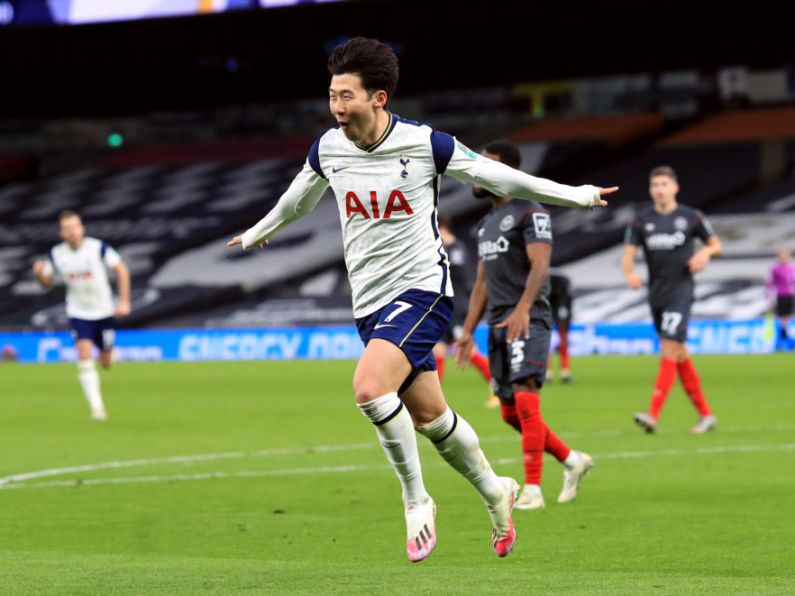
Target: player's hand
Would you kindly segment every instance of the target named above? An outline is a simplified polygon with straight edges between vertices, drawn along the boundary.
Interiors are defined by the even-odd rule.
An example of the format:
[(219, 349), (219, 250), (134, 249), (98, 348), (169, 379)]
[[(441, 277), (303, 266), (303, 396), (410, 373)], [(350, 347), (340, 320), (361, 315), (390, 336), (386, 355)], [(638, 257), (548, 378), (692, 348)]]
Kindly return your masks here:
[[(227, 247), (231, 247), (242, 244), (242, 235), (238, 235), (233, 238), (227, 242)], [(258, 244), (258, 248), (262, 249), (269, 244), (268, 240), (265, 240)]]
[(697, 251), (688, 261), (688, 267), (691, 273), (696, 273), (703, 270), (706, 267), (710, 260), (710, 255), (703, 251)]
[(116, 307), (114, 314), (115, 317), (125, 317), (129, 315), (131, 311), (131, 307), (129, 301), (120, 301)]
[(530, 335), (529, 327), (530, 317), (527, 309), (521, 308), (517, 308), (510, 316), (495, 326), (497, 328), (507, 328), (507, 343), (511, 343), (521, 338), (529, 339)]
[(45, 267), (45, 262), (42, 260), (36, 260), (33, 265), (33, 269), (32, 270), (34, 274), (34, 275), (38, 276), (42, 275)]
[(630, 289), (635, 290), (640, 289), (643, 285), (643, 279), (636, 273), (632, 272), (626, 276), (627, 284)]
[[(602, 187), (597, 187), (598, 192), (600, 197), (606, 196), (614, 193), (620, 190), (618, 186), (604, 188)], [(608, 204), (608, 202), (600, 198), (599, 200), (592, 205), (592, 208), (599, 207), (606, 207)]]
[(455, 360), (458, 367), (463, 370), (468, 366), (473, 349), (475, 345), (473, 336), (471, 333), (464, 331), (456, 343), (456, 347)]

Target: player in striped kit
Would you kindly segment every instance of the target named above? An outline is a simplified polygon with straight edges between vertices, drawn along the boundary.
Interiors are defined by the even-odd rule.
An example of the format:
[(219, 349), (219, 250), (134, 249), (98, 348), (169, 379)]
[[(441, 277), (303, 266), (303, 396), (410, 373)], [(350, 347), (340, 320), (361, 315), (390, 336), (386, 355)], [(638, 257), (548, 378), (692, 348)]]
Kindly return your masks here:
[(517, 536), (510, 513), (519, 487), (514, 479), (497, 477), (481, 450), (476, 433), (464, 419), (448, 407), (441, 389), (432, 350), (451, 321), (453, 303), (448, 261), (436, 224), (440, 177), (444, 173), (466, 183), (479, 183), (502, 194), (575, 207), (605, 206), (601, 196), (616, 191), (588, 185), (577, 188), (530, 176), (474, 153), (450, 135), (399, 117), (386, 108), (398, 81), (398, 59), (390, 47), (374, 39), (355, 38), (335, 48), (329, 60), (329, 106), (338, 126), (327, 131), (311, 146), (306, 163), (274, 208), (256, 225), (227, 242), (230, 246), (261, 247), (281, 228), (312, 210), (330, 185), (338, 204), (343, 235), (345, 260), (351, 285), (354, 315), (365, 349), (354, 374), (353, 387), (358, 408), (374, 424), (380, 442), (401, 483), (407, 530), (407, 556), (412, 561), (424, 560), (436, 544), (435, 504), (426, 491), (418, 457), (415, 429), (430, 440), (444, 459), (473, 485), (484, 501), (492, 522), (492, 546), (499, 557), (508, 555)]
[[(53, 285), (56, 273), (66, 285), (66, 308), (76, 345), (79, 382), (90, 405), (92, 420), (105, 421), (107, 416), (100, 389), (100, 380), (93, 358), (93, 346), (99, 348), (100, 364), (109, 369), (115, 340), (114, 317), (122, 317), (130, 314), (130, 277), (128, 269), (117, 252), (103, 241), (85, 236), (85, 230), (80, 216), (72, 211), (64, 211), (59, 215), (60, 233), (63, 242), (50, 249), (48, 260), (37, 260), (33, 267), (34, 276), (41, 286), (47, 289)], [(119, 301), (114, 305), (113, 295), (107, 272), (108, 268), (116, 273), (118, 281)]]

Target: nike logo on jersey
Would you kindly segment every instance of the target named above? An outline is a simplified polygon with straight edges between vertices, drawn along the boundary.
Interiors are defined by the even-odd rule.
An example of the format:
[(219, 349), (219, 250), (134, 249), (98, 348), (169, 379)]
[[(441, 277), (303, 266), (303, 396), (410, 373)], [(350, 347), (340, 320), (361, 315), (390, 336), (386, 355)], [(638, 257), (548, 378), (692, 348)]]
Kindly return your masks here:
[(392, 327), (396, 327), (396, 325), (388, 324), (376, 324), (373, 329), (376, 330), (382, 328)]
[(336, 168), (332, 167), (332, 173), (337, 173), (347, 168), (347, 167)]

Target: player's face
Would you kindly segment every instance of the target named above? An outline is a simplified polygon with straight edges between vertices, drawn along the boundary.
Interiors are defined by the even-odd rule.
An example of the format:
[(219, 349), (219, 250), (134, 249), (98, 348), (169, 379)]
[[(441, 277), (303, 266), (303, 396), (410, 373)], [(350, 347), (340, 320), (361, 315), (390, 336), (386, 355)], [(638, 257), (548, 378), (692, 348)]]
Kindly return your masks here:
[(80, 245), (84, 236), (84, 228), (81, 220), (77, 217), (68, 217), (60, 221), (60, 237), (71, 246), (76, 247)]
[(381, 92), (370, 94), (363, 88), (361, 78), (355, 74), (333, 75), (329, 89), (329, 106), (332, 114), (346, 137), (353, 141), (360, 141), (371, 135), (376, 125), (376, 110), (378, 106), (382, 107), (379, 95), (386, 95)]
[(778, 257), (780, 262), (785, 263), (789, 262), (791, 258), (791, 254), (789, 250), (785, 249), (783, 249), (779, 251)]
[(662, 175), (652, 177), (650, 181), (650, 194), (656, 206), (665, 206), (674, 201), (679, 190), (678, 183), (668, 176)]

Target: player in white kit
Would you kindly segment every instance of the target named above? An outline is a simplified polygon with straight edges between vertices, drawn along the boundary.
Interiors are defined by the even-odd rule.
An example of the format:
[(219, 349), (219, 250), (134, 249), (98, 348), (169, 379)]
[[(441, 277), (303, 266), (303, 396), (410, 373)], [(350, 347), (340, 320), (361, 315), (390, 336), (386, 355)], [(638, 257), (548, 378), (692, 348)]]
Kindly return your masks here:
[[(92, 420), (105, 421), (107, 416), (100, 389), (100, 380), (93, 358), (92, 350), (94, 345), (99, 349), (100, 362), (104, 368), (110, 368), (112, 351), (115, 342), (114, 317), (122, 317), (130, 314), (130, 277), (127, 267), (113, 248), (100, 240), (86, 236), (80, 216), (72, 211), (64, 211), (59, 215), (61, 243), (50, 249), (48, 260), (37, 260), (33, 267), (34, 276), (45, 289), (53, 285), (56, 273), (66, 285), (66, 310), (75, 340), (79, 381), (90, 406)], [(112, 290), (107, 273), (108, 268), (117, 274), (119, 295), (118, 305), (114, 305)]]
[(447, 328), (453, 312), (448, 260), (436, 224), (440, 176), (445, 173), (463, 182), (480, 184), (500, 194), (570, 206), (591, 207), (607, 204), (599, 197), (617, 190), (591, 186), (571, 187), (528, 175), (473, 153), (450, 135), (396, 116), (385, 108), (397, 85), (399, 61), (390, 47), (374, 39), (355, 38), (335, 48), (329, 60), (330, 83), (329, 92), (330, 110), (339, 126), (327, 131), (312, 146), (304, 167), (275, 206), (260, 222), (227, 244), (245, 249), (264, 245), (276, 231), (312, 210), (330, 185), (337, 200), (342, 228), (345, 260), (351, 285), (354, 315), (365, 349), (354, 374), (353, 387), (358, 408), (374, 424), (380, 442), (401, 483), (407, 529), (407, 556), (412, 561), (424, 560), (436, 546), (435, 504), (426, 491), (418, 456), (415, 429), (429, 439), (445, 460), (474, 486), (484, 501), (492, 523), (492, 544), (497, 556), (506, 556), (513, 547), (516, 533), (510, 513), (519, 487), (514, 479), (497, 477), (481, 450), (476, 433), (466, 421), (449, 408), (442, 393), (432, 349)]

